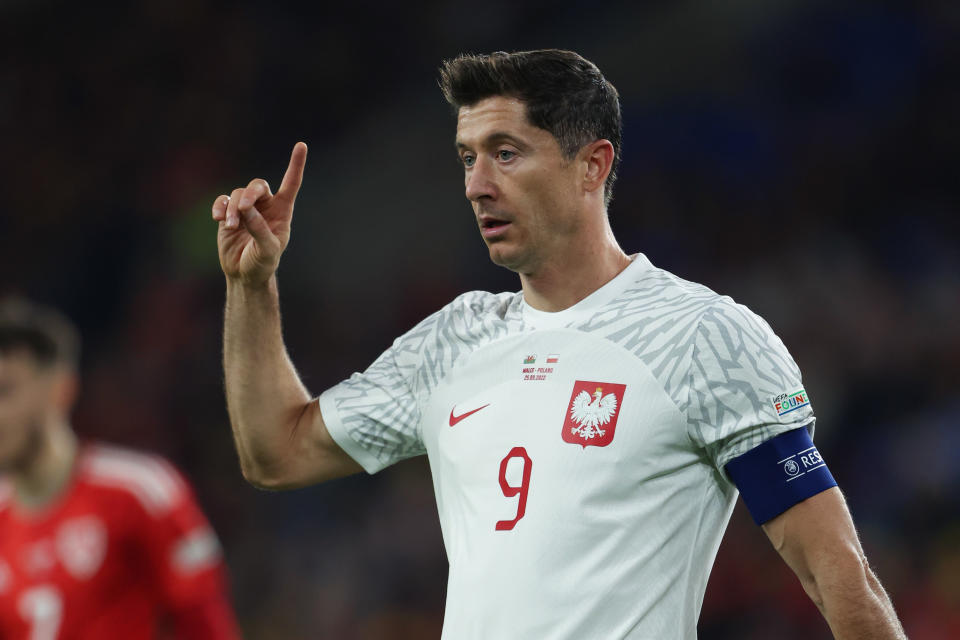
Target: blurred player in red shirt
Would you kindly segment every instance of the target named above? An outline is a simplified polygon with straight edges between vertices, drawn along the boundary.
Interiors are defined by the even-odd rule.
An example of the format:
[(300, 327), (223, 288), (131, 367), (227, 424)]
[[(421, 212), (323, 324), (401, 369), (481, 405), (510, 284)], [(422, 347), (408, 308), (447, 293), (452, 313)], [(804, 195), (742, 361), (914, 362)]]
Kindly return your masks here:
[(67, 419), (77, 391), (78, 340), (72, 325), (57, 313), (22, 301), (0, 302), (0, 637), (4, 640), (133, 640), (157, 638), (160, 628), (172, 627), (176, 638), (214, 640), (239, 638), (229, 599), (218, 541), (183, 477), (163, 458), (108, 446), (79, 445)]

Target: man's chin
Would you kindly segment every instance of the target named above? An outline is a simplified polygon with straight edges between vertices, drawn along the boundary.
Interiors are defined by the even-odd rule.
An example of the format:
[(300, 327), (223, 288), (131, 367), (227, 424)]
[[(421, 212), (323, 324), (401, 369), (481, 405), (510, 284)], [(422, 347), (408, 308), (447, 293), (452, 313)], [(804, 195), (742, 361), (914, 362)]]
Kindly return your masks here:
[(522, 257), (518, 251), (512, 250), (499, 241), (498, 243), (490, 243), (488, 246), (490, 260), (496, 265), (518, 273), (521, 270), (523, 263)]

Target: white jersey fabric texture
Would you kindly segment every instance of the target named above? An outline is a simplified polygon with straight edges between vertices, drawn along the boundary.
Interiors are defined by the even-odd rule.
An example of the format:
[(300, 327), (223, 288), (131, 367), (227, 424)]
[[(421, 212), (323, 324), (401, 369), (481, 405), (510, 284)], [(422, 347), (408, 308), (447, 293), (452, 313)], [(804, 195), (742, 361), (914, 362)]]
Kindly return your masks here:
[(446, 640), (504, 639), (693, 639), (710, 570), (738, 493), (723, 470), (725, 463), (778, 434), (814, 423), (811, 406), (779, 416), (773, 398), (802, 388), (799, 368), (766, 322), (740, 304), (652, 265), (639, 253), (624, 271), (578, 304), (552, 314), (528, 306), (520, 293), (466, 292), (402, 336), (368, 368), (324, 392), (319, 399), (323, 417), (334, 440), (370, 473), (413, 455), (428, 454), (450, 569), (443, 636)]

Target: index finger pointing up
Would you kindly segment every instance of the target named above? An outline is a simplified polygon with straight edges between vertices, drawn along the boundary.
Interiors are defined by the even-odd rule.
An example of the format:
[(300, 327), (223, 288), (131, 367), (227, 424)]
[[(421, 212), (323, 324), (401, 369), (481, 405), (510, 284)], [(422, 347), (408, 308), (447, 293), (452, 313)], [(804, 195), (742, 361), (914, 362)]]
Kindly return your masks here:
[(303, 142), (297, 142), (293, 149), (288, 167), (278, 190), (276, 196), (291, 201), (295, 200), (301, 185), (304, 171), (307, 153), (307, 145)]

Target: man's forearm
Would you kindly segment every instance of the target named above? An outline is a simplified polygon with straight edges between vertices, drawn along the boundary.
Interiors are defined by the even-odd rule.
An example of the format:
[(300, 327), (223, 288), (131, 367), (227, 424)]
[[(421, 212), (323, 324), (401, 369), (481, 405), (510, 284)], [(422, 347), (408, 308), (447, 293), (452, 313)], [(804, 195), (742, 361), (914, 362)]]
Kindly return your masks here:
[(231, 424), (244, 476), (252, 483), (266, 486), (280, 471), (291, 454), (293, 431), (311, 399), (310, 395), (300, 380), (283, 343), (276, 278), (272, 277), (263, 287), (250, 287), (228, 278), (224, 325), (224, 366), (226, 395)]

